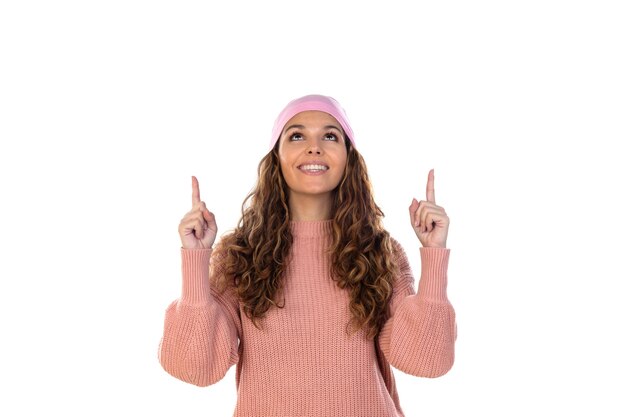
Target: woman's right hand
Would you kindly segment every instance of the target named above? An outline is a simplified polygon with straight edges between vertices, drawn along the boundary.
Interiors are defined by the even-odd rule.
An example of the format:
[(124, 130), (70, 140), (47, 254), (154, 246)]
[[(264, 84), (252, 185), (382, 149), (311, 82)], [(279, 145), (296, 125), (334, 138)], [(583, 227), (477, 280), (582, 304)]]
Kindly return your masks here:
[(183, 248), (190, 249), (211, 248), (216, 238), (217, 232), (217, 227), (214, 214), (207, 209), (205, 203), (200, 200), (199, 184), (196, 177), (192, 175), (192, 209), (183, 218), (180, 223), (178, 228)]

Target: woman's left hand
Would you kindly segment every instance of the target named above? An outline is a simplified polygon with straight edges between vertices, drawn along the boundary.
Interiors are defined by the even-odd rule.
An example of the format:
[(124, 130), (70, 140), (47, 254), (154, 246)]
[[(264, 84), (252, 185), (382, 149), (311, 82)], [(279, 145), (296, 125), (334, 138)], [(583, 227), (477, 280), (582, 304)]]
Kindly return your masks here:
[(435, 202), (434, 179), (434, 169), (429, 170), (426, 192), (426, 200), (417, 201), (414, 198), (409, 208), (412, 226), (423, 247), (434, 247), (445, 248), (449, 225), (449, 219), (443, 207), (437, 206)]

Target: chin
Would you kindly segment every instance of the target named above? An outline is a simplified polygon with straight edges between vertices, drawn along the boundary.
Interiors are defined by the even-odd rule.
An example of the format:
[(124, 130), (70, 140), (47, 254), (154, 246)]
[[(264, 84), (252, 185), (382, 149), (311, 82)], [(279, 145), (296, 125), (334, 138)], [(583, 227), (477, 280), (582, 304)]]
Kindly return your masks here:
[(326, 197), (334, 191), (335, 188), (298, 188), (290, 190), (290, 194), (301, 195), (299, 196), (316, 197), (314, 196), (322, 197)]

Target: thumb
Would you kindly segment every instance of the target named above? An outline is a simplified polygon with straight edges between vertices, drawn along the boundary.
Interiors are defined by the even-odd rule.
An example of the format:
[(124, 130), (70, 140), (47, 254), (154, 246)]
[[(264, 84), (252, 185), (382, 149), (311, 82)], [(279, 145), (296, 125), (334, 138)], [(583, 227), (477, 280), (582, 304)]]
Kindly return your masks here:
[(203, 217), (206, 221), (208, 223), (209, 227), (215, 222), (215, 218), (213, 214), (211, 213), (206, 209), (203, 212)]

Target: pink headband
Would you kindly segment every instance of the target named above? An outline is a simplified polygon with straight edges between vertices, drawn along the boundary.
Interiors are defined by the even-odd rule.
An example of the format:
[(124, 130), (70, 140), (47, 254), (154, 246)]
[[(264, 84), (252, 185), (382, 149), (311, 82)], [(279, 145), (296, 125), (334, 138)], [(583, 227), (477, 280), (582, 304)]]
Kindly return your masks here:
[(316, 110), (325, 112), (333, 116), (340, 124), (353, 147), (355, 147), (354, 135), (349, 123), (345, 112), (338, 102), (331, 97), (320, 95), (308, 95), (296, 99), (289, 102), (279, 115), (274, 124), (270, 144), (270, 150), (274, 147), (279, 138), (286, 123), (295, 115), (303, 111)]

